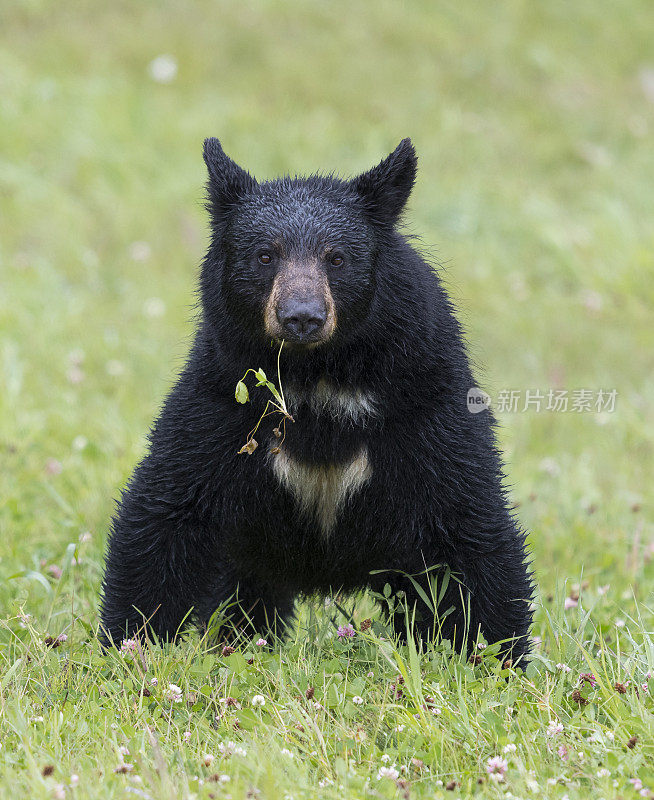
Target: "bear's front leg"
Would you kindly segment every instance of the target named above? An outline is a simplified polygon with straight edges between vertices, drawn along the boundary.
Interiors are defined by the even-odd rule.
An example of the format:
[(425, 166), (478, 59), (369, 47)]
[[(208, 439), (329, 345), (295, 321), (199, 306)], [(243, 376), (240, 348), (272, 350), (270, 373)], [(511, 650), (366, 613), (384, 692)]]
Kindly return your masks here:
[(465, 588), (465, 596), (469, 598), (469, 632), (470, 644), (474, 643), (479, 628), (489, 643), (507, 641), (501, 651), (504, 657), (516, 661), (529, 653), (530, 647), (529, 631), (532, 623), (533, 612), (531, 607), (533, 588), (525, 554), (523, 535), (512, 526), (496, 535), (483, 549), (479, 544), (469, 543), (459, 547), (450, 560), (453, 569), (460, 572), (462, 583)]
[(219, 609), (225, 613), (218, 630), (212, 630), (212, 635), (224, 641), (231, 641), (243, 633), (248, 637), (257, 634), (280, 639), (284, 632), (286, 624), (293, 614), (295, 597), (293, 592), (282, 584), (276, 585), (266, 584), (259, 580), (239, 576), (230, 564), (220, 561), (205, 596), (198, 600), (195, 617), (206, 630), (215, 611)]
[[(532, 619), (531, 603), (532, 585), (526, 561), (522, 536), (517, 530), (509, 529), (506, 534), (496, 536), (493, 548), (485, 549), (479, 544), (460, 540), (455, 549), (421, 552), (424, 565), (441, 568), (426, 571), (402, 565), (397, 573), (380, 573), (371, 585), (376, 592), (383, 592), (384, 583), (389, 583), (396, 600), (395, 613), (391, 616), (394, 629), (404, 638), (407, 632), (406, 608), (416, 634), (424, 639), (442, 638), (450, 640), (457, 651), (469, 654), (480, 630), (489, 643), (505, 642), (500, 654), (515, 661), (529, 652), (529, 631)], [(450, 567), (450, 575), (446, 578), (444, 565)]]
[(141, 497), (134, 497), (128, 492), (124, 498), (110, 534), (102, 593), (100, 638), (104, 644), (120, 644), (122, 639), (152, 631), (160, 638), (172, 640), (206, 590), (215, 560), (214, 541), (210, 531), (198, 521), (176, 513), (171, 509), (160, 509), (154, 501), (148, 502)]

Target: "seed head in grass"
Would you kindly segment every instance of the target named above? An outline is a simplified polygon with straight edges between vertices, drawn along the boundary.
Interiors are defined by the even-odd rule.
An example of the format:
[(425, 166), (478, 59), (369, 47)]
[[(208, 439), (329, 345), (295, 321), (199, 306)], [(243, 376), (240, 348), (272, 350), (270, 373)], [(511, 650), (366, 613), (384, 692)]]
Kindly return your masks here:
[(581, 684), (585, 683), (589, 684), (591, 688), (595, 688), (597, 684), (597, 680), (593, 673), (580, 673), (579, 680)]

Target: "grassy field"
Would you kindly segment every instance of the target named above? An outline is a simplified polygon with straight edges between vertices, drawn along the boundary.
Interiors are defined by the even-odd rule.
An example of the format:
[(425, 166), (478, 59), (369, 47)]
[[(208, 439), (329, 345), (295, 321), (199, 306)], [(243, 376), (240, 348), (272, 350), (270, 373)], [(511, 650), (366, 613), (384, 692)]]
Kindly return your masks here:
[[(215, 798), (654, 797), (654, 661), (653, 405), (654, 389), (654, 13), (647, 0), (458, 3), (336, 2), (54, 2), (22, 0), (0, 6), (0, 795), (33, 798)], [(462, 663), (442, 643), (419, 652), (382, 638), (378, 608), (369, 596), (333, 605), (305, 603), (284, 647), (271, 650), (250, 642), (228, 655), (193, 636), (176, 647), (102, 656), (94, 637), (104, 543), (113, 500), (144, 450), (146, 430), (186, 353), (193, 327), (196, 271), (206, 243), (201, 142), (206, 135), (219, 135), (227, 151), (258, 176), (335, 169), (348, 174), (368, 168), (409, 134), (418, 148), (421, 172), (411, 204), (409, 229), (439, 264), (467, 331), (480, 382), (494, 399), (518, 391), (519, 410), (498, 412), (513, 497), (527, 529), (537, 577), (536, 657), (525, 675), (501, 669), (489, 648), (479, 651), (481, 664)], [(618, 391), (614, 411), (523, 411), (526, 390)], [(335, 634), (349, 614), (358, 629), (352, 638)], [(358, 625), (370, 616), (377, 624), (363, 633)]]

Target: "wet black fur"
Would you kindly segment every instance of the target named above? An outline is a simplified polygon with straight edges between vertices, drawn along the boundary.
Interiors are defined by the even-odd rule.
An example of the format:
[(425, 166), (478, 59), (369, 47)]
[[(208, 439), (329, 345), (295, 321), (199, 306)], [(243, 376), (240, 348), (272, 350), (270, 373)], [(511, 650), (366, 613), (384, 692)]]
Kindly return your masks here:
[[(427, 635), (434, 623), (409, 581), (396, 572), (371, 576), (371, 570), (397, 570), (415, 574), (434, 564), (448, 564), (461, 578), (473, 640), (479, 627), (490, 642), (515, 637), (513, 657), (527, 653), (532, 590), (523, 535), (507, 506), (490, 411), (470, 414), (465, 403), (468, 389), (474, 385), (460, 330), (438, 276), (395, 227), (415, 180), (416, 157), (409, 139), (376, 168), (352, 181), (320, 176), (258, 183), (226, 156), (215, 138), (205, 142), (213, 236), (201, 276), (202, 316), (187, 363), (152, 430), (150, 450), (130, 480), (113, 521), (104, 576), (101, 624), (115, 643), (137, 631), (147, 616), (151, 630), (161, 637), (174, 637), (185, 617), (203, 624), (220, 603), (236, 594), (259, 632), (277, 616), (288, 618), (297, 594), (385, 586), (404, 591), (422, 614), (417, 629)], [(327, 375), (335, 386), (364, 390), (375, 397), (379, 415), (358, 421), (316, 413), (300, 402), (283, 446), (297, 459), (313, 463), (346, 462), (366, 445), (373, 476), (342, 508), (329, 538), (324, 537), (313, 520), (301, 515), (292, 496), (279, 484), (270, 467), (268, 451), (276, 442), (265, 424), (254, 455), (236, 455), (261, 412), (266, 394), (258, 389), (246, 406), (234, 402), (235, 383), (250, 366), (275, 376), (277, 349), (264, 334), (262, 313), (277, 267), (258, 264), (260, 247), (274, 248), (280, 259), (319, 256), (327, 247), (345, 254), (343, 267), (325, 265), (338, 316), (333, 339), (307, 352), (284, 348), (281, 357), (282, 384), (306, 391)], [(443, 622), (442, 634), (461, 647), (465, 624), (458, 583), (452, 581), (440, 608), (457, 607)]]

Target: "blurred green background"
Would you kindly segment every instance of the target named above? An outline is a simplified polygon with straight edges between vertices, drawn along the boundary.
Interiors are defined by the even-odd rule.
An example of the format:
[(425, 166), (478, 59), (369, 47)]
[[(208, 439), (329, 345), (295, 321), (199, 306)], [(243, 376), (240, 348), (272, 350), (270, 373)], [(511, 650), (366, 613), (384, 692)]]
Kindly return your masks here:
[[(203, 203), (202, 139), (218, 135), (228, 153), (258, 177), (331, 170), (351, 175), (378, 162), (405, 136), (413, 137), (421, 168), (407, 223), (440, 270), (466, 329), (480, 382), (494, 398), (501, 389), (617, 389), (615, 413), (499, 413), (513, 496), (529, 530), (539, 585), (549, 593), (558, 579), (586, 577), (651, 600), (654, 536), (652, 527), (654, 227), (654, 15), (651, 2), (410, 2), (37, 2), (0, 3), (0, 456), (0, 576), (60, 559), (66, 545), (90, 531), (87, 589), (80, 594), (81, 611), (93, 623), (104, 538), (115, 495), (144, 449), (144, 435), (187, 350), (193, 330), (196, 275), (208, 239)], [(7, 613), (39, 588), (3, 580), (0, 601)]]

